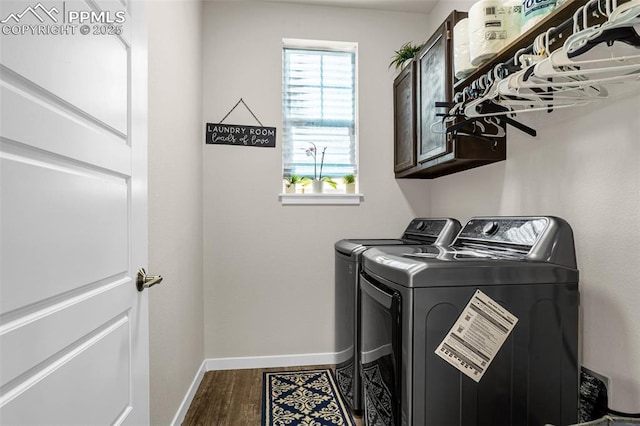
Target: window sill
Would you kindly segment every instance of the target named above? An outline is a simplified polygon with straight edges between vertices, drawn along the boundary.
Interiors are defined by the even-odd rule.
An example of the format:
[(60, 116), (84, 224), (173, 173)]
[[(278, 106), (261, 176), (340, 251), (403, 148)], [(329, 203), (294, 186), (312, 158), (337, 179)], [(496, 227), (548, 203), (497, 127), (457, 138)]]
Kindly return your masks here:
[(364, 198), (364, 194), (327, 193), (315, 194), (310, 193), (308, 194), (288, 194), (282, 193), (278, 195), (280, 200), (283, 205), (359, 205)]

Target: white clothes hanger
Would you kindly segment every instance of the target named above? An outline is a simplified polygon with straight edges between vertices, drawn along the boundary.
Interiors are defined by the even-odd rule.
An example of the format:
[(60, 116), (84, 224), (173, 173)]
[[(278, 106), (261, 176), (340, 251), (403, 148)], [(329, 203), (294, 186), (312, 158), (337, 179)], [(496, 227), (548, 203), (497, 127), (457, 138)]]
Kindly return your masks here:
[[(584, 47), (587, 43), (602, 35), (606, 31), (612, 30), (616, 28), (635, 26), (640, 24), (640, 0), (632, 0), (617, 7), (617, 0), (613, 5), (611, 0), (606, 0), (606, 9), (608, 13), (608, 17), (607, 21), (600, 25), (595, 25), (588, 28), (587, 17), (587, 9), (595, 0), (590, 0), (583, 8), (579, 9), (574, 15), (574, 30), (572, 35), (568, 38), (563, 47), (567, 54), (573, 53)], [(578, 17), (582, 12), (583, 20), (583, 29), (579, 30)]]
[(493, 101), (498, 95), (498, 85), (501, 80), (498, 74), (500, 71), (500, 64), (491, 70), (487, 75), (488, 79), (491, 80), (491, 84), (484, 92), (481, 96), (464, 104), (464, 116), (471, 117), (478, 116), (479, 113), (478, 108), (484, 103)]
[[(639, 81), (636, 73), (640, 71), (640, 65), (632, 64), (611, 68), (581, 72), (581, 70), (555, 70), (549, 67), (549, 57), (526, 69), (513, 74), (508, 77), (508, 86), (501, 85), (501, 94), (515, 96), (522, 88), (535, 89), (566, 90), (581, 89), (587, 86), (600, 85), (604, 83), (617, 83), (627, 81)], [(541, 48), (539, 40), (543, 38), (547, 41), (544, 45), (548, 46), (548, 42), (550, 29), (536, 38), (534, 47), (544, 52), (545, 48)], [(614, 75), (596, 75), (605, 71), (609, 72), (614, 71)], [(620, 74), (626, 72), (628, 74)]]
[(549, 64), (544, 64), (539, 68), (545, 68), (549, 66), (556, 68), (569, 67), (583, 67), (592, 65), (597, 66), (602, 66), (607, 67), (609, 63), (613, 66), (626, 63), (633, 64), (640, 60), (640, 54), (635, 54), (635, 48), (627, 47), (623, 50), (628, 50), (634, 54), (618, 56), (613, 56), (610, 47), (603, 45), (594, 47), (587, 56), (587, 53), (578, 57), (568, 58), (567, 51), (561, 48), (551, 53), (548, 60)]
[(578, 99), (591, 100), (599, 100), (608, 96), (608, 92), (604, 86), (598, 85), (586, 85), (578, 84), (566, 87), (548, 87), (543, 89), (539, 88), (528, 88), (522, 87), (515, 89), (509, 87), (509, 80), (505, 80), (498, 83), (498, 88), (499, 98), (507, 103), (509, 100), (519, 98), (527, 100), (531, 102), (537, 102), (542, 105), (547, 105), (554, 102), (574, 101)]
[[(605, 50), (609, 53), (608, 57), (594, 59), (574, 58), (569, 58), (568, 51), (575, 42), (583, 46), (596, 35), (601, 35), (604, 31), (602, 26), (587, 27), (587, 9), (595, 2), (602, 13), (599, 0), (591, 0), (574, 14), (574, 33), (565, 42), (563, 47), (549, 54), (548, 59), (543, 59), (536, 64), (533, 74), (543, 79), (569, 75), (573, 76), (613, 71), (610, 67), (605, 66), (610, 62), (616, 68), (616, 72), (631, 72), (635, 70), (636, 59), (640, 61), (640, 55), (634, 55), (619, 57), (612, 57), (610, 48)], [(550, 32), (555, 28), (551, 28), (544, 34), (544, 51), (550, 52)], [(609, 25), (609, 29), (618, 26), (627, 26), (633, 23), (640, 23), (640, 19), (634, 18), (623, 23), (619, 22), (614, 26)], [(607, 0), (605, 14), (610, 15), (612, 7), (612, 0)], [(584, 30), (579, 30), (579, 16), (582, 12)], [(620, 62), (629, 62), (627, 67), (619, 70)], [(594, 68), (584, 68), (593, 64), (601, 66)], [(541, 36), (536, 38), (536, 43), (540, 44)], [(572, 67), (569, 71), (566, 67)], [(582, 72), (578, 71), (579, 66)]]
[[(627, 72), (632, 72), (640, 67), (640, 54), (623, 56), (612, 56), (610, 48), (605, 46), (593, 48), (597, 52), (604, 53), (610, 55), (607, 57), (598, 57), (595, 59), (573, 58), (568, 58), (566, 46), (572, 44), (572, 37), (575, 41), (576, 35), (575, 33), (565, 42), (564, 46), (550, 53), (549, 57), (541, 61), (536, 64), (533, 73), (536, 76), (543, 79), (561, 76), (574, 76), (612, 72), (620, 73)], [(549, 33), (552, 29), (546, 32), (545, 38), (547, 51), (549, 46)], [(610, 0), (608, 0), (606, 5), (610, 5)], [(593, 52), (591, 52), (590, 58), (593, 56)], [(640, 25), (640, 19), (635, 19), (637, 20)]]
[[(640, 55), (627, 56), (579, 61), (568, 65), (564, 59), (557, 59), (563, 56), (562, 52), (555, 56), (553, 55), (557, 52), (553, 52), (551, 56), (535, 65), (533, 75), (539, 78), (544, 79), (559, 77), (578, 76), (586, 76), (607, 73), (631, 73), (640, 70)], [(588, 65), (604, 65), (599, 67), (589, 68), (585, 67)], [(563, 65), (556, 65), (554, 61), (559, 61)]]
[[(603, 35), (608, 31), (626, 27), (636, 31), (635, 27), (640, 25), (640, 0), (632, 0), (618, 7), (617, 0), (608, 0), (603, 4), (597, 0), (591, 0), (575, 12), (573, 18), (573, 34), (569, 36), (562, 47), (549, 54), (549, 39), (552, 28), (535, 38), (533, 45), (532, 65), (527, 66), (505, 77), (495, 68), (483, 78), (475, 81), (470, 93), (479, 93), (475, 99), (467, 100), (466, 92), (450, 111), (472, 118), (506, 116), (515, 113), (541, 111), (582, 106), (605, 99), (610, 95), (606, 86), (626, 82), (640, 82), (640, 55), (635, 52), (633, 46), (628, 46), (631, 51), (611, 52), (609, 41)], [(596, 5), (599, 13), (607, 17), (607, 21), (600, 25), (588, 26), (588, 10)], [(513, 64), (518, 65), (520, 56), (528, 49), (521, 49), (514, 55)], [(619, 45), (624, 46), (626, 42), (635, 44), (635, 39), (626, 37)], [(618, 31), (612, 36), (627, 35), (624, 31)], [(610, 42), (620, 41), (613, 38)]]
[[(530, 91), (525, 94), (520, 90), (511, 90), (508, 83), (515, 78), (522, 78), (529, 68), (515, 73), (503, 79), (499, 79), (499, 66), (488, 74), (489, 80), (493, 80), (492, 85), (479, 97), (464, 104), (464, 115), (468, 117), (496, 116), (510, 114), (514, 112), (523, 112), (547, 110), (551, 108), (569, 107), (587, 104), (591, 98), (597, 99), (597, 96), (604, 97), (607, 92), (597, 92), (588, 96), (575, 94), (567, 96), (557, 95), (558, 90), (551, 88), (551, 92), (538, 92)], [(486, 113), (481, 111), (488, 101), (508, 109), (507, 111)], [(546, 50), (541, 37), (537, 37), (534, 43), (534, 53), (541, 56)], [(582, 87), (567, 87), (561, 90), (566, 92), (580, 90)], [(519, 55), (525, 50), (521, 49), (514, 57), (514, 63), (518, 63)]]
[[(485, 113), (478, 111), (473, 111), (469, 117), (497, 117), (528, 112), (548, 112), (550, 108), (556, 109), (569, 108), (588, 105), (591, 103), (587, 101), (580, 101), (566, 104), (562, 104), (550, 106), (547, 105), (543, 106), (532, 105), (529, 103), (523, 103), (519, 105), (509, 105), (507, 110), (496, 112)], [(498, 102), (496, 105), (501, 106)]]
[[(628, 82), (640, 81), (640, 69), (637, 69), (633, 72), (621, 75), (617, 74), (610, 76), (590, 78), (582, 74), (573, 76), (567, 74), (564, 81), (557, 81), (557, 79), (550, 81), (536, 77), (533, 73), (526, 81), (523, 77), (523, 74), (513, 75), (508, 78), (510, 88), (516, 89), (529, 88), (549, 89), (553, 90), (564, 89), (570, 90), (571, 88), (578, 89), (588, 86)], [(574, 80), (569, 77), (576, 77)]]

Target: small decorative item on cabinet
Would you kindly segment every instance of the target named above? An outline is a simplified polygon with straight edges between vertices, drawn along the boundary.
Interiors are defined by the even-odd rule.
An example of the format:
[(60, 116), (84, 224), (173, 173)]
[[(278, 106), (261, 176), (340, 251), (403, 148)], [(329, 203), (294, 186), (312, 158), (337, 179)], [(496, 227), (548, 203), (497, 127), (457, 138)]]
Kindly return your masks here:
[(396, 51), (392, 61), (389, 65), (389, 69), (394, 65), (396, 70), (402, 70), (408, 62), (412, 60), (416, 54), (421, 50), (425, 43), (418, 45), (413, 45), (412, 42), (406, 42), (400, 49)]
[(345, 185), (346, 190), (344, 191), (348, 194), (355, 194), (355, 176), (352, 174), (348, 174), (343, 177), (343, 181)]

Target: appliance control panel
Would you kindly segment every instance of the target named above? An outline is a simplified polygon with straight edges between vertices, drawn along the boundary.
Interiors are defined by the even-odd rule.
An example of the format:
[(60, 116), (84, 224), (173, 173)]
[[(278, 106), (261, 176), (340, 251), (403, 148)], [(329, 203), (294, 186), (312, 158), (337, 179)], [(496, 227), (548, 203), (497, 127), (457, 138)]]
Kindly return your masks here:
[(456, 242), (463, 240), (470, 240), (487, 243), (511, 244), (521, 246), (532, 247), (546, 230), (549, 224), (549, 219), (545, 217), (517, 217), (512, 218), (504, 217), (498, 218), (472, 218), (464, 227), (458, 236)]
[(409, 224), (402, 237), (404, 239), (419, 241), (426, 244), (445, 245), (450, 245), (458, 233), (461, 227), (460, 223), (456, 219), (448, 218), (414, 218)]
[(444, 228), (446, 224), (446, 220), (430, 219), (424, 219), (418, 218), (412, 220), (405, 231), (405, 233), (410, 233), (423, 235), (437, 237), (441, 233)]

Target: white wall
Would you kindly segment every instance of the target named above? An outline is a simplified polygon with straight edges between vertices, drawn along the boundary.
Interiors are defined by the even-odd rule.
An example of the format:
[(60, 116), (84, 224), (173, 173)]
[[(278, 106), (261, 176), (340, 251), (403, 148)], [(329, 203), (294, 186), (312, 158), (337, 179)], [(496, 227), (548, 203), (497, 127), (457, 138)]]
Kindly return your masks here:
[(434, 6), (429, 15), (429, 27), (435, 29), (439, 27), (447, 16), (454, 10), (463, 12), (467, 12), (471, 6), (476, 1), (464, 0), (446, 0), (444, 1), (439, 1), (437, 5)]
[(199, 1), (148, 1), (147, 13), (149, 32), (149, 254), (149, 273), (163, 275), (163, 282), (149, 290), (150, 324), (151, 423), (157, 425), (170, 424), (203, 360), (204, 322), (202, 295), (202, 170), (201, 153), (202, 135), (201, 116), (202, 70), (201, 5)]
[[(399, 236), (411, 217), (429, 213), (427, 181), (395, 181), (393, 174), (393, 116), (392, 93), (393, 71), (387, 68), (394, 51), (407, 41), (421, 39), (426, 32), (426, 15), (250, 2), (207, 2), (204, 6), (204, 83), (203, 122), (218, 122), (242, 97), (264, 125), (278, 127), (277, 148), (265, 148), (213, 145), (203, 146), (204, 169), (205, 357), (211, 358), (330, 353), (334, 351), (334, 307), (333, 244), (341, 238)], [(359, 206), (282, 206), (277, 198), (282, 186), (281, 139), (281, 60), (282, 38), (302, 38), (359, 42), (360, 188), (366, 200)], [(224, 123), (253, 125), (255, 121), (241, 105)]]
[[(556, 215), (567, 219), (574, 230), (580, 279), (583, 338), (582, 345), (583, 364), (595, 371), (611, 377), (610, 404), (612, 408), (629, 412), (640, 412), (640, 244), (640, 144), (637, 139), (640, 134), (640, 84), (618, 88), (631, 93), (620, 99), (609, 100), (598, 106), (545, 113), (531, 113), (517, 118), (539, 131), (536, 139), (509, 127), (507, 150), (507, 161), (435, 180), (431, 187), (431, 213), (435, 215), (452, 215), (464, 222), (473, 215)], [(449, 12), (441, 7), (433, 12), (443, 17)]]

